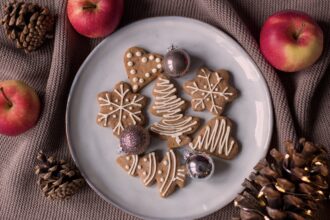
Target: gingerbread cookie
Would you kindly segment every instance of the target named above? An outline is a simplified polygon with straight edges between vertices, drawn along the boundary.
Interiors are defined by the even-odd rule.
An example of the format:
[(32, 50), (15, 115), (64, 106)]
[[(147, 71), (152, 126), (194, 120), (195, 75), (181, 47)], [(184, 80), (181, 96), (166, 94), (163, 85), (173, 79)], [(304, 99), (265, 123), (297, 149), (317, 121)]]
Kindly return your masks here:
[(153, 184), (155, 181), (156, 174), (157, 168), (157, 161), (156, 157), (155, 152), (151, 152), (140, 158), (139, 157), (138, 155), (124, 155), (117, 158), (117, 162), (129, 175), (134, 176), (139, 176), (145, 186), (149, 186)]
[(135, 93), (141, 89), (156, 78), (163, 70), (163, 56), (159, 55), (160, 54), (149, 53), (145, 50), (141, 48), (137, 47), (132, 47), (125, 52), (124, 59), (125, 66), (128, 77), (132, 86), (132, 89)]
[(186, 178), (186, 168), (184, 165), (180, 165), (179, 161), (175, 154), (173, 150), (169, 150), (171, 151), (166, 152), (166, 154), (162, 161), (159, 163), (157, 171), (156, 179), (159, 190), (161, 197), (167, 197), (171, 194), (173, 193), (177, 186), (181, 188), (184, 187)]
[(231, 136), (232, 124), (228, 118), (220, 116), (217, 116), (212, 119), (199, 131), (198, 135), (194, 138), (193, 142), (188, 145), (195, 150), (205, 152), (207, 153), (223, 159), (230, 159), (234, 158), (237, 154), (239, 149), (238, 150), (238, 145), (236, 140)]
[(99, 112), (97, 116), (97, 122), (100, 126), (107, 127), (113, 127), (113, 135), (119, 136), (124, 129), (131, 125), (143, 125), (145, 122), (145, 118), (141, 110), (146, 106), (147, 101), (146, 97), (139, 94), (132, 93), (131, 90), (130, 85), (124, 82), (120, 82), (114, 88), (113, 92), (103, 92), (98, 94), (97, 98), (100, 108)]
[(156, 81), (156, 85), (153, 90), (153, 96), (155, 97), (155, 101), (150, 109), (150, 111), (153, 115), (161, 117), (168, 118), (172, 117), (177, 114), (180, 113), (184, 112), (188, 106), (187, 101), (184, 100), (176, 95), (177, 91), (176, 87), (171, 83), (169, 78), (168, 77), (164, 75), (160, 75)]
[(229, 85), (229, 74), (226, 70), (221, 70), (213, 71), (204, 67), (199, 69), (196, 78), (193, 80), (188, 81), (184, 83), (184, 91), (192, 96), (191, 104), (194, 111), (203, 111), (207, 109), (212, 113), (216, 115), (220, 115), (223, 111), (226, 104), (227, 103), (232, 101), (236, 98), (238, 93), (237, 90)]
[(163, 117), (161, 121), (155, 123), (150, 127), (150, 131), (159, 135), (163, 139), (167, 140), (168, 146), (170, 148), (174, 148), (182, 146), (187, 144), (192, 140), (187, 135), (191, 134), (195, 132), (199, 125), (199, 118), (190, 116), (186, 116), (181, 113), (187, 108), (186, 101), (182, 99), (176, 95), (176, 89), (167, 77), (161, 74), (158, 78), (155, 86), (153, 92), (155, 99), (155, 101), (153, 105), (149, 111), (155, 115)]

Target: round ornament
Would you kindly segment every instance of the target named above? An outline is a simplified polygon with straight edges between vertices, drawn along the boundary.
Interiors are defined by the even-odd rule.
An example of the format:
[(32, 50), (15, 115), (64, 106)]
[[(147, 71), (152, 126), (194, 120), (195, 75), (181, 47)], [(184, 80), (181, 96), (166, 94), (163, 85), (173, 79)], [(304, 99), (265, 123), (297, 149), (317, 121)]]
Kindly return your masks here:
[(184, 50), (179, 48), (174, 48), (172, 45), (172, 48), (165, 54), (164, 59), (164, 64), (165, 74), (166, 74), (171, 77), (179, 77), (184, 75), (188, 72), (190, 65), (190, 57), (188, 53)]
[(121, 151), (127, 154), (140, 154), (142, 153), (146, 150), (150, 143), (150, 136), (148, 131), (141, 126), (138, 125), (134, 125), (127, 128), (121, 133), (120, 138), (120, 145)]
[(209, 178), (213, 175), (215, 167), (213, 159), (208, 155), (204, 153), (189, 153), (186, 157), (186, 166), (189, 176), (194, 179), (204, 180)]

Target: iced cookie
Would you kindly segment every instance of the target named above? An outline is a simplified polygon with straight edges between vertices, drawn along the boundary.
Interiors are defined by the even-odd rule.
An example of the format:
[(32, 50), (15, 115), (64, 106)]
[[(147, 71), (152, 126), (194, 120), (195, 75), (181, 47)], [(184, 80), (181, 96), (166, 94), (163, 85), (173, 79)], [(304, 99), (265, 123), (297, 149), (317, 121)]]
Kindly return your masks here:
[(175, 154), (173, 150), (167, 151), (162, 161), (159, 163), (156, 176), (157, 186), (158, 186), (161, 197), (167, 197), (171, 194), (173, 193), (177, 186), (181, 188), (185, 186), (186, 174), (186, 169), (184, 165), (180, 165), (179, 161)]
[(228, 72), (224, 70), (213, 71), (204, 67), (199, 69), (196, 77), (192, 80), (188, 81), (184, 83), (184, 91), (188, 94), (192, 96), (191, 105), (194, 111), (203, 111), (206, 109), (215, 115), (221, 115), (227, 103), (232, 101), (236, 98), (238, 93), (236, 89), (229, 85), (229, 79), (230, 77)]
[(227, 117), (217, 116), (207, 122), (207, 123), (198, 133), (198, 135), (194, 138), (193, 142), (188, 145), (192, 148), (197, 151), (205, 152), (220, 158), (228, 160), (233, 158), (237, 155), (238, 151), (238, 145), (236, 140), (231, 136), (232, 130), (232, 123)]
[(179, 114), (185, 111), (188, 106), (188, 102), (184, 100), (176, 95), (177, 91), (176, 87), (171, 83), (169, 78), (168, 77), (164, 75), (160, 75), (157, 79), (156, 84), (153, 90), (153, 96), (155, 101), (149, 111), (154, 115), (160, 117), (169, 118), (174, 115)]
[(117, 158), (117, 162), (129, 175), (134, 176), (139, 176), (145, 186), (149, 186), (153, 184), (155, 181), (156, 174), (157, 170), (157, 159), (154, 151), (153, 153), (149, 153), (144, 156), (140, 158), (139, 157), (138, 155), (124, 155)]
[(187, 107), (187, 102), (176, 95), (177, 90), (174, 85), (170, 82), (169, 78), (163, 75), (160, 75), (157, 80), (155, 86), (153, 90), (154, 102), (150, 110), (152, 114), (162, 117), (161, 121), (155, 123), (150, 127), (150, 131), (158, 135), (163, 139), (167, 140), (168, 146), (170, 148), (174, 148), (182, 146), (188, 144), (191, 140), (188, 135), (194, 133), (199, 126), (199, 118), (190, 116), (186, 116), (182, 113)]
[(143, 125), (145, 122), (145, 118), (143, 114), (142, 109), (146, 106), (147, 100), (145, 96), (138, 94), (132, 93), (130, 85), (124, 82), (119, 82), (114, 88), (113, 92), (102, 92), (97, 95), (97, 98), (100, 108), (99, 112), (97, 116), (97, 122), (100, 126), (107, 127), (113, 127), (113, 135), (119, 136), (123, 130), (129, 126), (138, 124), (139, 125)]
[(158, 75), (163, 72), (163, 56), (158, 54), (153, 53), (149, 53), (145, 50), (141, 48), (137, 47), (133, 47), (128, 49), (125, 53), (124, 57), (124, 61), (125, 67), (129, 81), (132, 86), (132, 91), (137, 92), (145, 86), (152, 81), (157, 78)]

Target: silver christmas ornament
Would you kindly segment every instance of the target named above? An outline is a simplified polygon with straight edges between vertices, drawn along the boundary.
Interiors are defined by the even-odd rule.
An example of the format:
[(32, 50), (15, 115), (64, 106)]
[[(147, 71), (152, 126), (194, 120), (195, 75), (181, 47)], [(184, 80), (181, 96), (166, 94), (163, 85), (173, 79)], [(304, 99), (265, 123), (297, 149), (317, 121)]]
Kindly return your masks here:
[(134, 125), (127, 128), (121, 133), (120, 138), (120, 145), (121, 151), (127, 154), (141, 154), (146, 150), (150, 143), (150, 136), (148, 130), (147, 130), (142, 127), (138, 125)]
[(188, 53), (184, 50), (179, 48), (177, 49), (172, 46), (170, 50), (165, 54), (164, 61), (164, 66), (165, 74), (166, 74), (171, 77), (179, 77), (184, 75), (188, 72), (190, 65), (190, 57)]
[(209, 178), (213, 175), (215, 167), (213, 159), (208, 155), (204, 153), (190, 153), (185, 157), (186, 161), (186, 166), (188, 173), (192, 179), (202, 179), (204, 180)]

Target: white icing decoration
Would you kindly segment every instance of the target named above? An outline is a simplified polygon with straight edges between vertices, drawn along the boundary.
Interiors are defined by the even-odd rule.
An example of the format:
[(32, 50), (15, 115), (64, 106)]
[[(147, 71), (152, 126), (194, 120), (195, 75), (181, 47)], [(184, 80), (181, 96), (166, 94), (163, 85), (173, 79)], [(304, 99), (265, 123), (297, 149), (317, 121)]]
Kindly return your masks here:
[(152, 73), (156, 73), (157, 71), (156, 67), (155, 69), (154, 67), (152, 70)]
[(145, 77), (148, 78), (150, 77), (150, 73), (148, 71), (146, 74), (145, 72)]
[(145, 185), (149, 185), (154, 179), (156, 175), (157, 166), (156, 161), (155, 153), (153, 152), (148, 155), (149, 161), (149, 168), (147, 177), (143, 180)]
[(117, 117), (115, 114), (111, 116), (114, 118), (118, 118)]
[(144, 99), (144, 96), (136, 95), (134, 95), (130, 102), (125, 104), (124, 105), (124, 100), (126, 96), (129, 92), (129, 88), (124, 91), (124, 87), (123, 84), (120, 84), (119, 89), (120, 90), (114, 89), (113, 93), (117, 94), (120, 98), (120, 102), (118, 105), (118, 99), (115, 100), (115, 102), (112, 102), (107, 92), (105, 97), (100, 97), (100, 106), (112, 106), (113, 108), (114, 109), (109, 112), (103, 113), (102, 112), (98, 113), (99, 119), (97, 120), (101, 121), (99, 122), (104, 121), (104, 126), (106, 126), (108, 122), (108, 118), (113, 115), (119, 115), (118, 120), (114, 128), (113, 127), (113, 132), (118, 134), (119, 135), (124, 129), (122, 118), (124, 111), (128, 115), (130, 119), (130, 123), (134, 124), (135, 125), (137, 121), (141, 121), (141, 118), (137, 115), (141, 114), (141, 111), (137, 110), (139, 111), (131, 112), (128, 107), (141, 107), (143, 106), (139, 103)]
[(137, 166), (138, 162), (138, 156), (136, 155), (132, 155), (132, 159), (133, 159), (132, 165), (128, 172), (129, 175), (134, 175), (134, 174), (136, 171)]
[(144, 158), (143, 161), (146, 162), (149, 160), (146, 158)]
[(110, 109), (108, 110), (111, 110), (112, 112), (113, 108), (112, 106), (108, 108)]
[(160, 58), (156, 58), (155, 60), (157, 63), (161, 62), (161, 59)]
[(160, 69), (162, 68), (162, 65), (161, 64), (157, 64), (157, 68)]
[(193, 117), (187, 116), (182, 116), (184, 115), (179, 113), (182, 112), (185, 101), (176, 95), (175, 94), (177, 90), (171, 82), (167, 79), (160, 76), (157, 81), (156, 86), (154, 90), (156, 100), (152, 108), (155, 109), (156, 113), (162, 115), (163, 119), (162, 121), (153, 124), (150, 129), (154, 132), (159, 134), (163, 136), (169, 136), (175, 139), (178, 145), (182, 142), (180, 136), (181, 136), (188, 132), (192, 131), (192, 126), (196, 125), (198, 122), (193, 120)]
[(142, 78), (140, 78), (139, 81), (139, 83), (144, 83), (144, 79)]
[(194, 143), (190, 143), (189, 145), (192, 149), (201, 150), (205, 150), (213, 154), (216, 150), (216, 154), (228, 156), (231, 152), (235, 143), (235, 141), (230, 139), (231, 127), (227, 125), (227, 123), (225, 119), (221, 119), (220, 123), (218, 118), (216, 118), (215, 121), (213, 128), (211, 129), (209, 125), (208, 125), (204, 131), (204, 133), (199, 135)]
[(131, 61), (130, 61), (126, 64), (131, 67), (132, 66), (135, 64)]
[(130, 105), (129, 110), (132, 110), (134, 108), (131, 106)]
[(139, 51), (138, 51), (134, 54), (139, 57), (143, 54)]
[(128, 117), (125, 115), (123, 115), (123, 119), (126, 119)]
[(139, 170), (142, 169), (141, 165), (138, 165), (138, 168)]
[(129, 99), (127, 98), (126, 97), (125, 102), (129, 102)]
[(125, 167), (126, 170), (129, 170), (130, 167), (127, 165)]
[(128, 156), (126, 156), (126, 160), (129, 161), (130, 159), (130, 157)]
[(150, 55), (149, 58), (149, 60), (154, 60), (154, 56), (152, 55)]
[(135, 76), (132, 80), (134, 81), (132, 82), (137, 82), (138, 80), (137, 76), (136, 78)]
[(144, 171), (142, 174), (145, 176), (147, 173)]
[(168, 164), (169, 163), (165, 160), (164, 159), (163, 163), (166, 167)]
[[(207, 74), (203, 68), (202, 70), (201, 68), (202, 74), (198, 74), (197, 78), (201, 78), (206, 81), (207, 85), (204, 85), (204, 89), (198, 87), (198, 85), (194, 81), (192, 86), (187, 86), (185, 87), (191, 89), (191, 94), (199, 93), (204, 97), (197, 98), (193, 98), (192, 100), (194, 104), (193, 108), (198, 108), (200, 105), (202, 109), (205, 109), (205, 101), (211, 101), (211, 106), (210, 111), (219, 114), (218, 109), (222, 111), (222, 107), (215, 104), (215, 103), (213, 95), (217, 95), (222, 97), (226, 100), (228, 100), (229, 96), (233, 96), (234, 94), (230, 92), (226, 92), (228, 91), (228, 87), (224, 87), (223, 91), (219, 92), (217, 87), (223, 78), (219, 76), (220, 75), (216, 72), (212, 73), (216, 75), (216, 77), (217, 81), (215, 85), (211, 86), (210, 82), (210, 78), (211, 74)], [(210, 88), (209, 90), (205, 90), (208, 88)]]
[(160, 182), (164, 182), (164, 178), (160, 178)]
[(127, 58), (131, 58), (132, 57), (132, 53), (130, 52), (129, 51), (126, 55)]
[(133, 90), (137, 90), (138, 89), (138, 85), (133, 85), (132, 89), (133, 87)]
[(157, 172), (159, 175), (163, 173), (162, 172), (161, 170), (157, 170), (159, 171)]
[(149, 60), (145, 57), (144, 57), (140, 60), (144, 63), (145, 63)]
[(162, 179), (163, 177), (160, 178), (160, 181), (162, 184), (160, 188), (160, 192), (162, 196), (165, 196), (173, 184), (178, 184), (177, 181), (184, 182), (185, 175), (183, 169), (178, 169), (177, 171), (177, 163), (175, 155), (172, 149), (170, 151), (166, 153), (166, 160), (170, 161), (169, 162), (169, 166), (168, 164), (166, 175), (162, 182)]
[(130, 72), (130, 74), (134, 75), (135, 73), (136, 75), (136, 70), (135, 69), (131, 69)]

